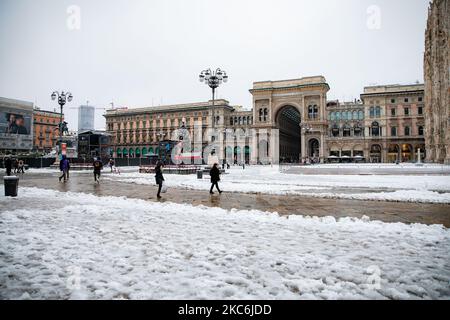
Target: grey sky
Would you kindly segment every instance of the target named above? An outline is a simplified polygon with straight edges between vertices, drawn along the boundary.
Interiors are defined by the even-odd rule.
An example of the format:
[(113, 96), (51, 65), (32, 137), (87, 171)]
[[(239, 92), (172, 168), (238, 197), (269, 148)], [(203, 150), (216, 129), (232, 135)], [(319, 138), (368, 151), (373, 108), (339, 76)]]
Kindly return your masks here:
[[(228, 99), (231, 103), (250, 108), (252, 104), (250, 89), (254, 81), (287, 79), (320, 74), (325, 76), (331, 88), (328, 99), (351, 99), (358, 98), (365, 85), (422, 82), (424, 41), (428, 1), (422, 0), (168, 0), (0, 0), (0, 96), (33, 101), (43, 109), (52, 110), (57, 104), (49, 99), (53, 90), (70, 90), (75, 97), (70, 106), (75, 107), (89, 100), (91, 105), (104, 108), (112, 101), (118, 106), (138, 107), (165, 104), (204, 101), (210, 99), (210, 89), (197, 81), (199, 72), (208, 67), (221, 67), (229, 73), (230, 81), (220, 88), (219, 97)], [(71, 31), (67, 25), (69, 5), (77, 5), (81, 10), (81, 29)], [(373, 16), (366, 11), (373, 4), (381, 10), (380, 29), (368, 28)], [(66, 113), (70, 128), (75, 129), (77, 124), (76, 109), (68, 109)], [(96, 128), (104, 127), (103, 110), (97, 109)]]

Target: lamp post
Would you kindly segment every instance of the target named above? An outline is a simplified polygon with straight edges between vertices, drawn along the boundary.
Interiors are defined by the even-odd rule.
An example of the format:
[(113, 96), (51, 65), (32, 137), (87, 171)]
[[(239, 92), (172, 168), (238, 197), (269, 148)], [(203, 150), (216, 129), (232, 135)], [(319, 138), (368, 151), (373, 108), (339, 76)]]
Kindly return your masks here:
[(226, 83), (228, 80), (228, 76), (225, 71), (224, 71), (217, 67), (216, 71), (211, 71), (211, 69), (204, 70), (200, 73), (199, 78), (200, 82), (204, 82), (207, 85), (212, 89), (212, 127), (214, 130), (216, 121), (215, 114), (215, 89), (219, 87), (222, 83)]
[(69, 92), (64, 92), (63, 90), (60, 94), (58, 91), (54, 91), (51, 96), (51, 99), (54, 100), (58, 99), (58, 103), (60, 106), (60, 113), (59, 134), (59, 142), (58, 153), (62, 153), (62, 147), (61, 149), (62, 141), (62, 137), (63, 131), (62, 133), (63, 125), (63, 119), (62, 121), (63, 115), (63, 107), (66, 103), (67, 102), (71, 102), (73, 98), (72, 94)]

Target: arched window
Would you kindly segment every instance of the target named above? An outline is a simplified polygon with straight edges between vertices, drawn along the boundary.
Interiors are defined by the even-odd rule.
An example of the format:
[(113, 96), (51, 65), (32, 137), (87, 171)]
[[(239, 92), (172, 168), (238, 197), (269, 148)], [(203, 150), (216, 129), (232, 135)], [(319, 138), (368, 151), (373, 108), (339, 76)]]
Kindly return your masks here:
[(418, 134), (419, 136), (423, 136), (424, 134), (424, 127), (423, 126), (419, 126), (418, 129)]
[(353, 120), (358, 120), (358, 112), (357, 111), (353, 111)]
[(381, 109), (378, 105), (375, 109), (375, 115), (378, 119), (381, 115)]
[(233, 123), (233, 117), (230, 117), (230, 124), (232, 127)]
[(264, 110), (264, 121), (267, 121), (268, 117), (268, 110), (266, 107)]
[(259, 121), (262, 122), (263, 114), (263, 109), (259, 109)]
[(332, 129), (332, 136), (334, 137), (338, 137), (340, 132), (340, 131), (339, 127), (335, 124)]
[(331, 112), (330, 115), (330, 120), (333, 121), (336, 119), (336, 115), (335, 112)]
[(249, 115), (247, 118), (247, 124), (251, 124), (251, 118)]
[(342, 114), (342, 120), (348, 120), (347, 115), (347, 111), (343, 111)]
[(380, 136), (380, 127), (378, 122), (373, 122), (372, 124), (371, 131), (371, 135), (374, 136)]
[(339, 121), (341, 120), (341, 113), (340, 112), (336, 112), (336, 120)]
[(375, 108), (374, 107), (370, 107), (370, 118), (374, 118), (375, 116)]
[(345, 127), (344, 125), (343, 132), (343, 136), (345, 137), (349, 137), (351, 134), (351, 129), (347, 124)]
[(406, 136), (410, 136), (411, 132), (410, 127), (406, 126), (404, 129), (404, 135)]
[(308, 118), (311, 119), (317, 119), (318, 117), (318, 106), (316, 105), (309, 105), (308, 110)]
[(234, 120), (234, 125), (237, 125), (238, 123), (238, 119), (235, 115)]
[(246, 125), (247, 123), (247, 119), (246, 121), (247, 117), (243, 117), (243, 125)]
[(391, 127), (391, 136), (395, 137), (396, 135), (397, 137), (397, 127)]
[(362, 134), (362, 127), (361, 129), (360, 125), (355, 125), (354, 130), (354, 135), (357, 136), (361, 136)]
[(358, 113), (358, 118), (359, 120), (363, 120), (364, 118), (364, 111), (360, 110)]

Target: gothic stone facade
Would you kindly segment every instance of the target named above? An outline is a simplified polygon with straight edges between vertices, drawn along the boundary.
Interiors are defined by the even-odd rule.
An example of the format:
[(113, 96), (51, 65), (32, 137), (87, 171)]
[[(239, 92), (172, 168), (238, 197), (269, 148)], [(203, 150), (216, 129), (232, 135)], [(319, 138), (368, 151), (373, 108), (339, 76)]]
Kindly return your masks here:
[(450, 63), (450, 53), (449, 49), (450, 43), (450, 0), (435, 0), (430, 4), (425, 40), (424, 70), (425, 84), (425, 109), (427, 161), (432, 162), (450, 164)]

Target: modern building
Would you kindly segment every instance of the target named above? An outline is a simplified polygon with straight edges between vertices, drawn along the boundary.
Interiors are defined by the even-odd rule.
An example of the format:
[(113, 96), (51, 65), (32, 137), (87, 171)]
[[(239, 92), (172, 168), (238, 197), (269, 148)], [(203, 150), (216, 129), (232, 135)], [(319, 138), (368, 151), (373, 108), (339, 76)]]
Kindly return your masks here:
[(95, 126), (95, 108), (94, 106), (84, 105), (80, 105), (78, 111), (78, 133), (82, 132), (94, 130)]
[(255, 82), (250, 91), (253, 97), (253, 109), (246, 110), (240, 106), (231, 106), (227, 100), (216, 100), (213, 115), (212, 101), (197, 103), (130, 109), (124, 108), (107, 110), (106, 117), (107, 132), (111, 134), (111, 146), (114, 157), (140, 157), (159, 154), (159, 142), (164, 141), (179, 141), (180, 129), (187, 131), (192, 141), (192, 151), (206, 154), (214, 151), (220, 161), (256, 163), (307, 162), (313, 159), (318, 162), (416, 162), (419, 149), (423, 160), (425, 154), (424, 139), (424, 88), (423, 84), (411, 85), (390, 85), (365, 87), (361, 99), (351, 102), (327, 101), (327, 94), (329, 87), (324, 77), (316, 76), (290, 80)]
[(77, 154), (78, 158), (83, 158), (87, 160), (91, 160), (95, 157), (107, 158), (111, 157), (112, 153), (111, 146), (111, 135), (104, 131), (100, 131), (90, 130), (92, 131), (78, 132), (77, 150)]
[(424, 160), (425, 152), (425, 143), (424, 134), (425, 130), (424, 109), (424, 84), (416, 84), (414, 85), (385, 85), (365, 87), (361, 99), (364, 104), (365, 113), (364, 122), (364, 150), (365, 156), (369, 162), (383, 162), (388, 163), (397, 162), (415, 162), (418, 158), (419, 151), (421, 155), (421, 160)]
[(424, 71), (425, 85), (425, 140), (427, 152), (427, 161), (430, 162), (450, 164), (450, 0), (435, 0), (430, 3), (427, 26), (425, 37)]
[[(33, 149), (34, 151), (43, 152), (47, 153), (52, 151), (55, 147), (59, 137), (59, 128), (58, 124), (60, 123), (60, 113), (45, 110), (35, 107), (33, 111), (34, 117), (33, 121), (34, 125), (34, 138)], [(64, 114), (63, 116), (63, 122), (64, 120)]]

